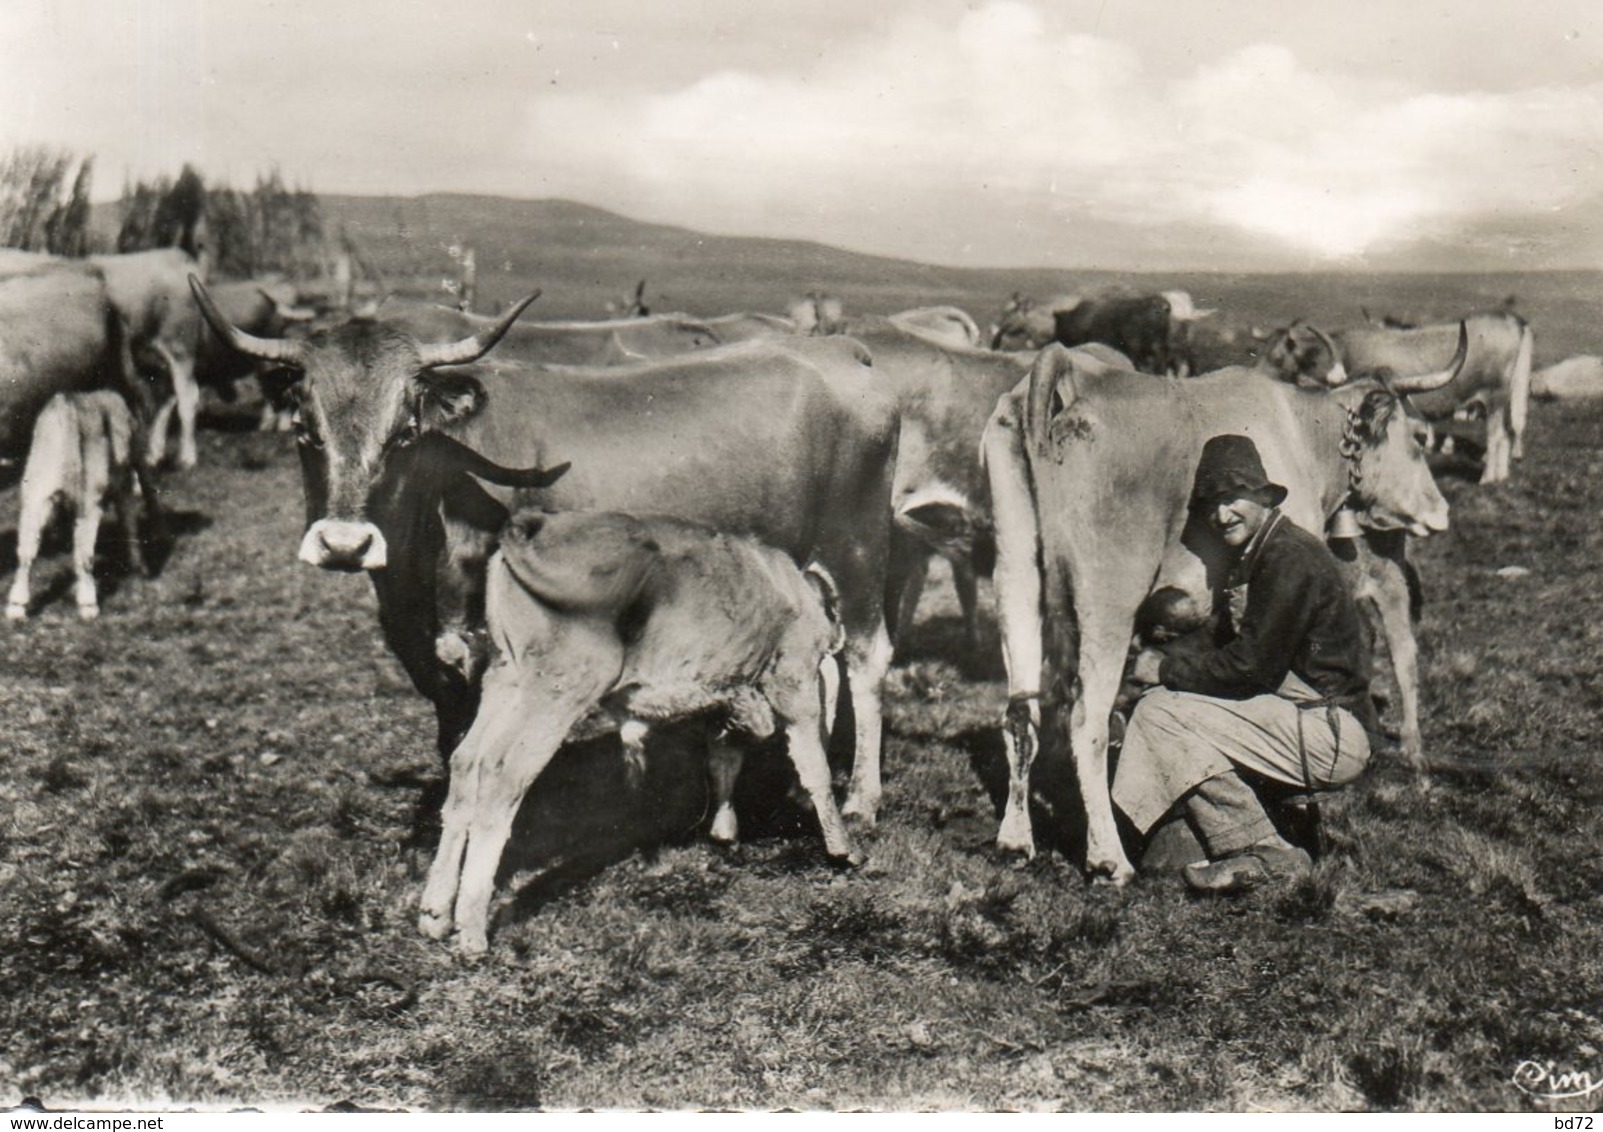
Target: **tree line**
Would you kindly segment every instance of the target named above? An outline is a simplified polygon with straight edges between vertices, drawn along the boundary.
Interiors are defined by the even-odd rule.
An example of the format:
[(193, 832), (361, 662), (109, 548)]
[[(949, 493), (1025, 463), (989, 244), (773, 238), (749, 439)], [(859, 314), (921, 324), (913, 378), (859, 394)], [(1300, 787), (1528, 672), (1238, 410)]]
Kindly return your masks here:
[(257, 176), (254, 188), (245, 191), (223, 184), (208, 186), (198, 171), (186, 164), (178, 176), (125, 183), (117, 206), (119, 219), (114, 241), (92, 223), (93, 156), (80, 157), (44, 146), (18, 147), (0, 161), (0, 246), (74, 257), (110, 251), (128, 252), (175, 245), (197, 254), (202, 245), (212, 254), (212, 271), (224, 277), (249, 278), (277, 271), (299, 278), (320, 274), (328, 251), (320, 201), (308, 188), (287, 186), (276, 169)]

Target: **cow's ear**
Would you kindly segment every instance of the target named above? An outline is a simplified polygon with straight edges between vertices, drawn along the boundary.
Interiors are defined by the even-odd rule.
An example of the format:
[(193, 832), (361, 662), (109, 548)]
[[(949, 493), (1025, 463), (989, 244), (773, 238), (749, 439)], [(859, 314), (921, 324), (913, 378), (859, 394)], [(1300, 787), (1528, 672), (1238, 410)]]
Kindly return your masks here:
[(481, 410), (486, 400), (486, 393), (481, 383), (470, 374), (460, 373), (425, 371), (416, 378), (420, 387), (419, 402), (419, 414), (425, 424), (438, 426), (458, 422), (472, 417)]

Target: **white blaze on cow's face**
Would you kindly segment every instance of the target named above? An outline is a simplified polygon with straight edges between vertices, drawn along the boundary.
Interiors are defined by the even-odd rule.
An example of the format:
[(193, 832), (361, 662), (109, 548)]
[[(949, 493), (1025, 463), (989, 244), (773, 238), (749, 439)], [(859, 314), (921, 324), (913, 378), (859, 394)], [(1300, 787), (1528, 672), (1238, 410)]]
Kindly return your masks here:
[(309, 352), (298, 389), (294, 422), (303, 465), (308, 521), (298, 555), (305, 563), (331, 570), (374, 570), (387, 566), (388, 549), (384, 534), (366, 513), (369, 495), (383, 474), (385, 457), (394, 449), (410, 443), (418, 434), (416, 378), (420, 365), (416, 344), (408, 337), (380, 325), (357, 323), (342, 327)]

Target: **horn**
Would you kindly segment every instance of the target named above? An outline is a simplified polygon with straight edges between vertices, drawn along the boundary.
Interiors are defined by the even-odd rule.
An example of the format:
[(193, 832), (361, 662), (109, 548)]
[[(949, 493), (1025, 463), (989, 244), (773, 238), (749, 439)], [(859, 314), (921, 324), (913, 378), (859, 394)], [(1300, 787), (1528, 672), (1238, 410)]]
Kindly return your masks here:
[(1468, 345), (1467, 323), (1461, 321), (1457, 347), (1454, 356), (1445, 370), (1430, 373), (1396, 377), (1391, 383), (1393, 389), (1400, 393), (1422, 393), (1439, 389), (1451, 382), (1459, 373), (1466, 361)]
[(442, 433), (431, 431), (418, 440), (421, 449), (450, 468), (469, 474), (482, 481), (511, 488), (535, 489), (549, 487), (560, 479), (571, 468), (571, 460), (549, 468), (535, 467), (523, 469), (508, 468), (494, 463), (477, 451)]
[(206, 321), (216, 335), (235, 350), (245, 355), (298, 368), (305, 362), (302, 342), (257, 337), (238, 329), (221, 313), (196, 275), (190, 273), (188, 280), (192, 292)]
[(522, 312), (541, 295), (541, 291), (537, 290), (518, 303), (491, 326), (473, 335), (453, 343), (420, 345), (420, 355), (423, 368), (463, 364), (477, 360), (494, 347), (507, 332)]

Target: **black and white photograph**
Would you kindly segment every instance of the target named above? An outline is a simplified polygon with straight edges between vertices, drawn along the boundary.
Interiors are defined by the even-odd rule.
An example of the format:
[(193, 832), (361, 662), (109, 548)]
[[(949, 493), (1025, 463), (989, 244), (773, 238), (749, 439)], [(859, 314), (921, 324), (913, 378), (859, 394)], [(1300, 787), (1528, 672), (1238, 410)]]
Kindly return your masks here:
[(1591, 0), (1302, 0), (4, 0), (0, 22), (0, 1107), (14, 1119), (68, 1113), (1522, 1113), (1585, 1130), (1603, 1097), (1603, 8)]

